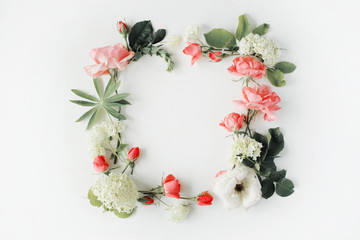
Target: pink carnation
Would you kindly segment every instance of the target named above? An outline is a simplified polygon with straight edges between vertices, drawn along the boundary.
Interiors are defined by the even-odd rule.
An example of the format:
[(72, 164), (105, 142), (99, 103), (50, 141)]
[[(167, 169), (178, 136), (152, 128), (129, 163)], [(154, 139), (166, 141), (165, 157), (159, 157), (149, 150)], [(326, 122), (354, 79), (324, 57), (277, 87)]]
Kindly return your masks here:
[(258, 110), (264, 113), (264, 119), (268, 121), (272, 121), (277, 119), (277, 116), (273, 112), (280, 109), (280, 107), (276, 105), (280, 102), (280, 97), (274, 92), (272, 92), (270, 87), (266, 85), (262, 85), (252, 88), (248, 87), (244, 87), (242, 90), (244, 100), (234, 100), (233, 102), (239, 106), (246, 109), (253, 109)]
[(228, 68), (228, 71), (232, 74), (238, 76), (250, 76), (254, 79), (260, 79), (265, 74), (266, 66), (252, 57), (248, 56), (244, 57), (238, 57), (233, 60), (233, 65)]
[(131, 51), (129, 52), (122, 44), (118, 44), (114, 46), (109, 46), (98, 48), (91, 50), (90, 54), (91, 58), (97, 63), (93, 65), (85, 66), (85, 70), (87, 74), (94, 77), (98, 77), (104, 74), (108, 74), (108, 69), (113, 68), (124, 70), (128, 64), (128, 60), (132, 58), (135, 53)]

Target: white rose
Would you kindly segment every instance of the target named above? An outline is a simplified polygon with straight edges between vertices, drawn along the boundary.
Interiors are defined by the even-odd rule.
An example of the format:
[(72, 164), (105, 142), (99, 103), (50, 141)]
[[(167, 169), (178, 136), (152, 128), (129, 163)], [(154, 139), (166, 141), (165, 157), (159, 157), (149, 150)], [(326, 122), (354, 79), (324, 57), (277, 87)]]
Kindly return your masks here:
[(226, 209), (232, 209), (242, 207), (247, 209), (253, 206), (260, 200), (262, 195), (260, 182), (254, 170), (244, 166), (240, 166), (235, 168), (231, 170), (225, 171), (220, 172), (215, 179), (214, 193), (222, 200), (224, 205)]

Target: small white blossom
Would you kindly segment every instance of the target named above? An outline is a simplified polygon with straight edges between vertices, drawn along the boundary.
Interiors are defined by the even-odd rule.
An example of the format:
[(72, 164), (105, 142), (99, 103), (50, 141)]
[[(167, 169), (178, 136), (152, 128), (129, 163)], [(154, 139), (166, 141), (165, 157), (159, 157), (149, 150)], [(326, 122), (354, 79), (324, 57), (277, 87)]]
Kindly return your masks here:
[(169, 211), (170, 211), (169, 220), (170, 220), (177, 223), (182, 221), (187, 217), (190, 212), (190, 205), (184, 202), (179, 202), (181, 203), (177, 203), (170, 206)]
[(136, 207), (136, 203), (138, 196), (138, 192), (137, 188), (135, 184), (130, 177), (124, 174), (110, 174), (109, 176), (102, 174), (91, 188), (92, 191), (98, 198), (103, 204), (103, 205), (109, 209), (115, 209), (121, 212), (131, 213), (132, 210)]
[(101, 144), (107, 141), (109, 137), (116, 137), (118, 132), (122, 132), (124, 130), (124, 126), (122, 122), (121, 121), (113, 122), (104, 121), (100, 123), (93, 126), (89, 132), (90, 140), (93, 144)]
[(253, 206), (260, 200), (262, 195), (260, 182), (254, 170), (243, 165), (230, 170), (220, 172), (215, 179), (215, 183), (213, 191), (222, 201), (226, 209), (243, 208), (247, 209)]
[(256, 54), (261, 58), (264, 60), (264, 64), (268, 67), (273, 67), (279, 60), (281, 52), (279, 48), (273, 39), (270, 38), (265, 36), (261, 36), (257, 34), (250, 33), (245, 37), (240, 40), (239, 45), (239, 53), (242, 55), (249, 55)]
[(180, 40), (180, 37), (177, 35), (171, 35), (167, 38), (166, 42), (169, 47), (174, 47), (179, 44)]
[(92, 158), (94, 158), (100, 155), (105, 155), (105, 148), (103, 147), (99, 144), (94, 144), (90, 146), (90, 154)]
[(230, 163), (235, 165), (241, 163), (243, 159), (247, 158), (251, 158), (255, 161), (261, 154), (262, 143), (260, 143), (246, 135), (240, 135), (234, 142), (232, 146), (231, 151)]
[(184, 36), (184, 40), (185, 42), (190, 41), (196, 40), (198, 39), (199, 31), (199, 25), (192, 25), (188, 27), (185, 32)]

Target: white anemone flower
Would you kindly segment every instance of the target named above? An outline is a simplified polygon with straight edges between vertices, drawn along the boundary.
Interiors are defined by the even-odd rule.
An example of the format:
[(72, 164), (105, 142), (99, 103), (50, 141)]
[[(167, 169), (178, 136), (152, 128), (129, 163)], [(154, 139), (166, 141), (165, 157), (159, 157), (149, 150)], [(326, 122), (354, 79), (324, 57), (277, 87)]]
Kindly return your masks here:
[(214, 193), (221, 199), (226, 209), (244, 208), (247, 209), (253, 206), (260, 200), (262, 195), (260, 182), (254, 170), (244, 166), (240, 166), (233, 169), (232, 170), (222, 171), (218, 173), (215, 179)]

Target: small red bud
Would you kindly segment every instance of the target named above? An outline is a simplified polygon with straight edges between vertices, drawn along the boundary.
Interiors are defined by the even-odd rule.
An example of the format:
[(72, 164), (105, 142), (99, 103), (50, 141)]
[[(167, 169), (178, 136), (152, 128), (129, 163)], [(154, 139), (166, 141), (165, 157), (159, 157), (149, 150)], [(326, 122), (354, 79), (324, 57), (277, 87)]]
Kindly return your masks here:
[(134, 148), (130, 149), (130, 150), (127, 156), (127, 160), (132, 161), (136, 160), (139, 156), (140, 152), (139, 147)]

